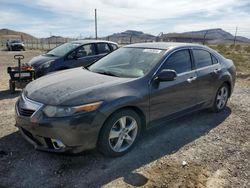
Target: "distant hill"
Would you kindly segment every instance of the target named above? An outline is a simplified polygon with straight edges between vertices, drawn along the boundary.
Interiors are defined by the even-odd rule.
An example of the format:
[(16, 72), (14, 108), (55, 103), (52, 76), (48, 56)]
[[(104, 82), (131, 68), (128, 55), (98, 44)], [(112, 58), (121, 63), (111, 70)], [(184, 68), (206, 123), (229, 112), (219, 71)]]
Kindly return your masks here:
[(129, 30), (119, 33), (115, 33), (106, 37), (104, 37), (101, 39), (109, 40), (120, 43), (140, 42), (144, 42), (153, 41), (155, 38), (155, 36), (150, 34), (143, 33), (142, 31)]
[[(197, 31), (193, 31), (181, 33), (182, 34), (193, 36), (204, 36), (206, 33), (206, 38), (212, 39), (211, 43), (212, 42), (216, 43), (225, 42), (232, 42), (234, 40), (234, 36), (230, 33), (222, 29), (218, 28), (214, 29), (210, 29)], [(239, 42), (250, 42), (250, 39), (241, 36), (237, 36), (236, 39)]]
[(22, 32), (12, 30), (8, 29), (0, 29), (0, 39), (3, 40), (14, 39), (29, 40), (36, 39), (35, 37), (29, 34)]
[(66, 38), (61, 36), (53, 36), (46, 38), (42, 38), (40, 39), (46, 43), (49, 43), (47, 42), (52, 43), (64, 43), (72, 40), (74, 40), (70, 38)]
[[(232, 43), (234, 39), (234, 36), (230, 33), (219, 28), (215, 28), (217, 29), (210, 29), (198, 31), (194, 31), (179, 33), (170, 33), (164, 34), (160, 36), (155, 36), (150, 34), (146, 34), (140, 31), (129, 30), (119, 33), (115, 33), (106, 37), (104, 37), (101, 39), (109, 40), (120, 43), (124, 43), (124, 44), (132, 42), (133, 43), (138, 42), (161, 41), (161, 37), (173, 37), (181, 39), (178, 41), (181, 41), (186, 42), (182, 39), (185, 38), (190, 38), (198, 40), (203, 41), (204, 37), (207, 39), (209, 43)], [(237, 36), (236, 39), (237, 42), (250, 43), (250, 39), (241, 36)]]

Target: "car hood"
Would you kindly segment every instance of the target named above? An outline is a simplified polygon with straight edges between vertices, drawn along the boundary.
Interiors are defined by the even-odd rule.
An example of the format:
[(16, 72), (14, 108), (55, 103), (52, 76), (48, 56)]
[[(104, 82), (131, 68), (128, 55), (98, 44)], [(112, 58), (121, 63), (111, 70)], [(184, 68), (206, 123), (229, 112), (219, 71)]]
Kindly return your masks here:
[(52, 56), (42, 55), (38, 55), (40, 56), (37, 56), (31, 59), (28, 63), (28, 64), (36, 69), (37, 68), (42, 64), (52, 60), (54, 60), (58, 59), (58, 57)]
[(24, 45), (24, 44), (20, 42), (18, 43), (11, 43), (11, 45)]
[[(108, 91), (112, 87), (131, 80), (132, 78), (121, 78), (110, 76), (100, 74), (91, 72), (82, 68), (75, 68), (51, 74), (40, 78), (32, 82), (27, 85), (24, 91), (25, 96), (32, 100), (45, 104), (50, 105), (77, 105), (84, 104), (90, 102), (95, 102), (105, 98), (104, 93)], [(121, 90), (118, 85), (119, 90)]]

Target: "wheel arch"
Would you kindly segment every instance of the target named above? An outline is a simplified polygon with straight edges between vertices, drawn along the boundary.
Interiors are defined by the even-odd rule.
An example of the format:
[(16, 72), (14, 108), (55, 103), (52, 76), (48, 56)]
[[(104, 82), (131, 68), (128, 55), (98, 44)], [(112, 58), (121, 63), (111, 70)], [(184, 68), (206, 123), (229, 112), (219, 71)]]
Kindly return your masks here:
[(219, 87), (223, 84), (227, 84), (227, 85), (229, 89), (229, 98), (231, 96), (233, 89), (233, 85), (234, 87), (232, 76), (230, 74), (226, 73), (227, 74), (223, 74), (220, 79), (221, 81), (221, 83)]
[(230, 81), (227, 80), (227, 81), (222, 82), (227, 85), (229, 90), (229, 97), (231, 97), (232, 91), (232, 87)]

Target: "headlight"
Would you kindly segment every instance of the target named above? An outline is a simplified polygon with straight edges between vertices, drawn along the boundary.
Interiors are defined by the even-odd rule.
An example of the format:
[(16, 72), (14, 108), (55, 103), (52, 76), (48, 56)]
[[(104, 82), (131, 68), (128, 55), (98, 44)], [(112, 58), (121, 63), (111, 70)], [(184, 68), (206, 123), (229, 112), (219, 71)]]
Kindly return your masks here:
[(54, 62), (54, 60), (51, 60), (47, 62), (40, 65), (39, 68), (39, 69), (42, 68), (47, 68), (52, 64), (50, 63)]
[(88, 112), (96, 110), (102, 103), (102, 101), (98, 101), (100, 102), (96, 102), (79, 106), (69, 107), (64, 107), (50, 106), (46, 106), (43, 110), (46, 116), (51, 117), (62, 117), (69, 116), (82, 112)]

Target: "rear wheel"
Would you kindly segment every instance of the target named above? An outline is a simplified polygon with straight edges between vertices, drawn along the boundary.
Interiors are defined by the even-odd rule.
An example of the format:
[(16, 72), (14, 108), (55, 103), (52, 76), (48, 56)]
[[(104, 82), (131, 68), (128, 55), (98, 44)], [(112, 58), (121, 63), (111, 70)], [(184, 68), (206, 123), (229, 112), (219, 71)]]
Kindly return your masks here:
[(132, 149), (137, 140), (141, 130), (141, 122), (140, 118), (137, 113), (131, 110), (123, 110), (113, 114), (105, 123), (101, 131), (98, 143), (98, 148), (104, 155), (114, 157), (123, 155)]
[(229, 96), (229, 88), (227, 84), (225, 82), (218, 90), (213, 104), (212, 111), (214, 112), (218, 112), (224, 109), (226, 106)]

